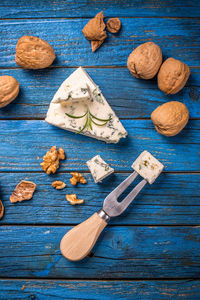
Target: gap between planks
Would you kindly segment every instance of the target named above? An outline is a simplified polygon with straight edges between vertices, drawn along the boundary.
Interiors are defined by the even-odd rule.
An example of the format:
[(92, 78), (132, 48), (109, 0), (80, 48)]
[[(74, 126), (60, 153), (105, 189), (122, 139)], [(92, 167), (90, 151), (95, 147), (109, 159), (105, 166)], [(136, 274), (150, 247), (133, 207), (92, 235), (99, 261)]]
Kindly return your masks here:
[[(92, 17), (91, 16), (87, 16), (81, 17), (51, 17), (50, 18), (44, 17), (33, 17), (15, 18), (0, 18), (0, 21), (8, 21), (17, 20), (21, 21), (26, 20), (63, 20), (76, 20), (81, 19), (83, 20), (88, 19), (92, 19)], [(148, 19), (152, 18), (157, 19), (199, 19), (199, 17), (191, 17), (169, 16), (131, 16), (121, 16), (120, 19)], [(111, 18), (114, 16), (110, 15), (111, 16), (107, 15), (105, 18)], [(40, 12), (41, 11), (37, 12), (40, 13)], [(197, 6), (196, 8), (198, 8)]]
[(65, 278), (50, 277), (52, 278), (46, 277), (39, 277), (42, 279), (37, 279), (34, 277), (28, 278), (30, 277), (22, 277), (18, 278), (14, 277), (1, 277), (0, 275), (0, 280), (17, 281), (21, 282), (22, 281), (31, 281), (35, 282), (36, 281), (40, 282), (42, 280), (49, 281), (47, 282), (56, 281), (62, 282), (69, 281), (74, 281), (85, 282), (89, 281), (93, 282), (97, 282), (102, 281), (100, 282), (115, 281), (124, 281), (129, 282), (136, 281), (134, 282), (147, 281), (181, 281), (179, 282), (184, 281), (186, 280), (191, 281), (197, 280), (195, 281), (200, 281), (200, 279), (198, 278), (185, 277), (177, 278), (135, 278), (137, 279), (123, 278), (124, 279), (118, 278), (115, 279), (111, 278), (94, 278), (96, 279), (88, 278), (89, 279), (85, 278), (86, 279), (80, 278), (72, 278), (74, 277), (68, 278), (69, 277)]
[[(72, 223), (74, 224), (68, 223), (61, 223), (57, 224), (53, 223), (36, 223), (38, 224), (32, 223), (19, 223), (21, 224), (13, 223), (4, 223), (2, 222), (0, 223), (1, 227), (37, 227), (56, 228), (69, 226), (74, 227), (81, 223)], [(130, 225), (124, 224), (120, 224), (122, 225), (116, 224), (109, 224), (109, 222), (107, 226), (108, 228), (117, 227), (124, 227), (128, 228), (137, 227), (147, 227), (151, 228), (164, 227), (172, 228), (178, 227), (195, 228), (199, 228), (200, 226), (200, 224), (191, 224), (187, 225), (183, 224), (176, 224), (172, 225), (168, 224), (128, 224)]]

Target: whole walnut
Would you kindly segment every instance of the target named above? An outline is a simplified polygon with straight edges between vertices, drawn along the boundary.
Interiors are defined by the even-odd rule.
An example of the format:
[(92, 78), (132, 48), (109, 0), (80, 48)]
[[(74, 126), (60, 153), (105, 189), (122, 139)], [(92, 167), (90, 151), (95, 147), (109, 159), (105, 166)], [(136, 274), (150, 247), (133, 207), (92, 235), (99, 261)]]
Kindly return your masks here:
[(189, 112), (187, 108), (183, 103), (176, 101), (171, 101), (169, 102), (162, 104), (164, 105), (159, 106), (152, 112), (151, 117), (157, 131), (161, 134), (167, 136), (174, 136), (178, 134), (186, 125), (189, 119)]
[(56, 57), (53, 48), (45, 41), (37, 37), (31, 36), (24, 36), (19, 39), (17, 44), (16, 47), (16, 53), (15, 60), (17, 64), (23, 68), (28, 69), (41, 69), (49, 67), (52, 63)]
[(132, 75), (136, 77), (136, 78), (149, 79), (153, 78), (157, 73), (161, 65), (162, 61), (162, 53), (160, 47), (153, 42), (146, 42), (146, 43), (139, 45), (129, 56), (127, 62), (127, 66)]
[(163, 91), (166, 94), (175, 94), (181, 90), (185, 85), (190, 75), (190, 68), (185, 64), (180, 61), (173, 58), (168, 58), (162, 65), (159, 71), (158, 76), (158, 85), (159, 89)]
[(0, 108), (4, 107), (13, 101), (17, 96), (19, 92), (19, 83), (14, 77), (5, 75), (7, 76), (0, 76)]

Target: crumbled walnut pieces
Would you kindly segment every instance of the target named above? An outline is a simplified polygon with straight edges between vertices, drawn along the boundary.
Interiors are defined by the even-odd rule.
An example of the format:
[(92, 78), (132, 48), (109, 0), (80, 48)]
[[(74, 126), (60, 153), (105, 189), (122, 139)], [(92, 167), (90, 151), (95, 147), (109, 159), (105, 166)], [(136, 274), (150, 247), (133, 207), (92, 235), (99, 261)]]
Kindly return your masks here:
[[(95, 43), (92, 43), (92, 50), (93, 52), (100, 47), (100, 46), (103, 42), (107, 36), (105, 29), (106, 26), (103, 20), (104, 18), (103, 11), (102, 11), (99, 13), (85, 25), (82, 31), (84, 35), (87, 39), (91, 41), (95, 41)], [(97, 42), (98, 40), (98, 44)]]
[(101, 46), (104, 41), (105, 40), (100, 40), (102, 41), (91, 41), (91, 44), (92, 52), (94, 52)]
[(73, 176), (70, 180), (70, 181), (72, 185), (76, 185), (78, 183), (86, 184), (87, 182), (87, 181), (80, 173), (76, 172), (72, 172), (69, 174)]
[(3, 217), (4, 213), (4, 207), (0, 199), (0, 219)]
[(29, 200), (31, 199), (36, 188), (36, 184), (32, 182), (28, 181), (26, 181), (22, 180), (16, 187), (11, 196), (10, 195), (10, 199), (11, 203), (20, 202), (25, 200)]
[(66, 185), (64, 182), (60, 181), (55, 181), (52, 183), (52, 187), (53, 187), (58, 190), (63, 189), (67, 186)]
[(52, 173), (54, 174), (59, 167), (59, 161), (60, 159), (63, 160), (65, 159), (65, 154), (63, 149), (61, 147), (57, 152), (56, 146), (52, 146), (50, 150), (46, 154), (43, 158), (43, 162), (40, 164), (42, 168), (48, 175)]
[(110, 18), (107, 22), (106, 24), (107, 28), (108, 31), (112, 33), (116, 33), (120, 30), (121, 26), (121, 23), (119, 19), (117, 18)]
[(72, 205), (80, 204), (84, 203), (84, 200), (82, 199), (77, 199), (77, 198), (76, 194), (69, 194), (71, 195), (66, 195), (66, 200)]

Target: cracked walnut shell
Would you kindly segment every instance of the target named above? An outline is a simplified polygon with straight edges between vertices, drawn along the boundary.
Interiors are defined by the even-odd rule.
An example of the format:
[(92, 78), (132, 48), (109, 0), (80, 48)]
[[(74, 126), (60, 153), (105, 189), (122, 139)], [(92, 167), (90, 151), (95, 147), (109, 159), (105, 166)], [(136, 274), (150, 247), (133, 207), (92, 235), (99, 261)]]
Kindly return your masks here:
[(121, 22), (120, 22), (119, 18), (110, 18), (107, 22), (106, 24), (107, 28), (108, 31), (112, 33), (116, 33), (120, 30), (121, 26)]
[(185, 64), (180, 61), (173, 58), (168, 58), (162, 65), (159, 71), (158, 76), (158, 86), (160, 90), (161, 90), (166, 94), (175, 94), (179, 92), (185, 85), (190, 75), (190, 68)]
[(72, 185), (76, 185), (77, 183), (86, 184), (87, 182), (87, 181), (83, 176), (83, 175), (77, 172), (72, 172), (69, 174), (73, 176), (70, 180), (70, 181)]
[(22, 36), (18, 41), (17, 45), (16, 46), (16, 53), (15, 60), (18, 65), (23, 68), (28, 69), (41, 69), (49, 67), (53, 62), (56, 57), (53, 49), (52, 46), (45, 41), (37, 37), (33, 36)]
[(60, 181), (55, 181), (52, 183), (52, 187), (53, 187), (58, 190), (63, 189), (67, 186), (66, 185), (64, 182)]
[(50, 150), (50, 151), (47, 152), (45, 156), (43, 156), (43, 162), (41, 163), (40, 164), (42, 168), (48, 175), (52, 173), (54, 174), (59, 167), (59, 161), (65, 159), (65, 154), (63, 149), (61, 147), (57, 152), (56, 146), (52, 146)]
[(19, 92), (19, 83), (14, 77), (5, 75), (7, 76), (0, 76), (0, 108), (4, 107), (13, 101), (17, 96)]
[(84, 35), (87, 39), (91, 41), (100, 40), (104, 40), (107, 36), (105, 29), (106, 26), (103, 20), (104, 16), (103, 15), (103, 11), (102, 11), (99, 13), (85, 25), (82, 31)]
[(84, 203), (84, 200), (82, 199), (77, 199), (77, 198), (76, 194), (68, 194), (70, 195), (66, 195), (66, 200), (72, 205), (80, 204)]
[(150, 79), (154, 77), (157, 73), (161, 65), (162, 61), (162, 54), (161, 50), (159, 46), (152, 42), (147, 42), (138, 46), (129, 56), (127, 62), (127, 66), (131, 74), (137, 78), (146, 79)]
[(11, 203), (20, 202), (25, 200), (29, 200), (31, 199), (36, 188), (36, 184), (32, 182), (28, 181), (26, 181), (22, 180), (16, 187), (11, 196), (10, 195), (10, 199)]
[(3, 217), (4, 213), (4, 207), (1, 200), (0, 201), (0, 219)]
[(160, 134), (167, 136), (174, 136), (178, 134), (186, 125), (189, 119), (189, 112), (187, 108), (183, 103), (176, 101), (172, 101), (170, 102), (164, 103), (164, 104), (156, 108), (151, 115), (151, 118), (156, 129)]

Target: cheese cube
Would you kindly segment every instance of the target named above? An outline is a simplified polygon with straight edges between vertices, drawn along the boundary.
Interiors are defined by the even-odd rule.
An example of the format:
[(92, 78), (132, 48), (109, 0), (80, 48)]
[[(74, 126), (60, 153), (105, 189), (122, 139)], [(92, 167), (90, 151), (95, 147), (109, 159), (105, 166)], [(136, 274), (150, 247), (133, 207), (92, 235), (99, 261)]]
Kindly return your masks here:
[(165, 166), (161, 163), (152, 155), (147, 151), (143, 151), (139, 156), (134, 162), (132, 165), (132, 168), (141, 176), (149, 182), (149, 184), (152, 184), (162, 171), (164, 167)]
[(97, 155), (88, 161), (86, 163), (92, 175), (95, 182), (96, 183), (100, 182), (105, 178), (114, 172), (114, 169), (109, 166), (100, 156), (101, 155)]

